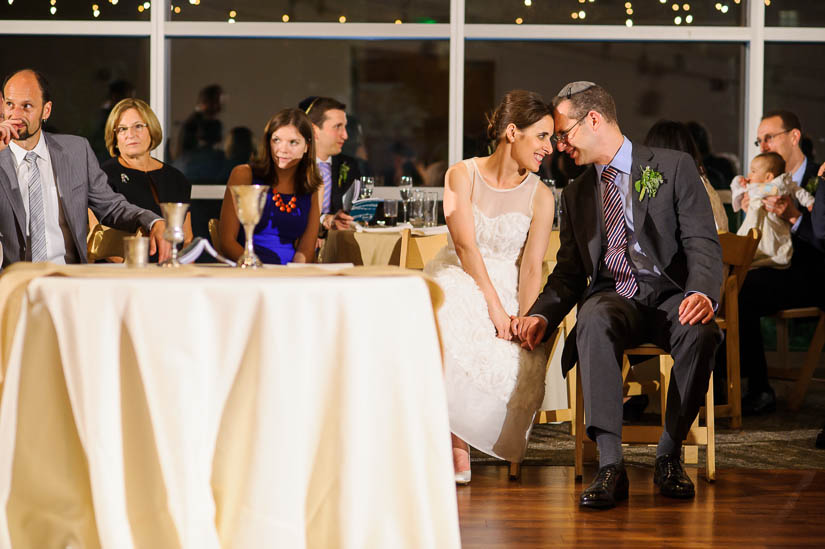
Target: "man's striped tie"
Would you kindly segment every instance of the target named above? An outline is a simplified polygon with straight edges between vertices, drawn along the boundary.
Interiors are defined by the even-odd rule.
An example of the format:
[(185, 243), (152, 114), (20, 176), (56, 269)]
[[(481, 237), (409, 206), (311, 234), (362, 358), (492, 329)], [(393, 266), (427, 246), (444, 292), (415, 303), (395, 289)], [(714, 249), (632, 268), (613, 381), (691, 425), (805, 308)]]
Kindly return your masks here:
[(627, 249), (627, 239), (623, 205), (620, 194), (615, 182), (618, 170), (609, 165), (602, 173), (601, 178), (604, 184), (603, 203), (607, 242), (607, 249), (604, 259), (606, 266), (613, 276), (615, 281), (616, 290), (619, 295), (629, 298), (635, 295), (638, 289), (637, 282), (626, 257)]
[(31, 256), (31, 262), (41, 262), (47, 260), (47, 255), (44, 202), (39, 169), (36, 162), (38, 155), (33, 151), (26, 153), (25, 160), (29, 166), (27, 182), (28, 186), (29, 216), (29, 229)]
[(331, 165), (329, 162), (318, 162), (318, 165), (324, 185), (322, 197), (322, 204), (321, 213), (331, 213), (331, 196), (332, 188)]

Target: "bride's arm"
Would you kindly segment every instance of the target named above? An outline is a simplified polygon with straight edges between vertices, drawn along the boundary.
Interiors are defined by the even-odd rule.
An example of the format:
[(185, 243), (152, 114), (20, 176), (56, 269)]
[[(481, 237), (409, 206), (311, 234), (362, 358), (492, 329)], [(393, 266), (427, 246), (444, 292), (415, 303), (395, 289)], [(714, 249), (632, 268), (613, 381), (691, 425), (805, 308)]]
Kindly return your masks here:
[(484, 296), (490, 317), (496, 329), (498, 338), (511, 339), (510, 320), (489, 277), (482, 257), (475, 240), (474, 223), (471, 199), (470, 200), (471, 185), (466, 167), (462, 162), (449, 168), (445, 177), (443, 204), (446, 222), (462, 267), (475, 281)]
[(519, 315), (525, 315), (535, 301), (541, 289), (543, 260), (547, 249), (553, 222), (554, 210), (554, 197), (551, 190), (543, 184), (538, 184), (533, 202), (533, 215), (524, 251), (522, 256), (519, 274), (519, 289), (518, 293), (519, 309)]

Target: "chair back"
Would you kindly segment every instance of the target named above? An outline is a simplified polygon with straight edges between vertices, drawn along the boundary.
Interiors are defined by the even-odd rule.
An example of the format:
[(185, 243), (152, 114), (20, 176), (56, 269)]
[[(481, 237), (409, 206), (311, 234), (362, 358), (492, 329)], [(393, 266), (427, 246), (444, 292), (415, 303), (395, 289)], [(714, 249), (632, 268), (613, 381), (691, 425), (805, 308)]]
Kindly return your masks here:
[(447, 233), (441, 233), (439, 234), (420, 236), (414, 236), (410, 238), (406, 261), (404, 264), (406, 268), (422, 270), (427, 263), (447, 244)]
[(219, 220), (215, 218), (211, 218), (208, 222), (208, 230), (210, 239), (213, 247), (219, 254), (223, 255), (220, 245)]
[(733, 278), (735, 291), (737, 296), (743, 285), (761, 237), (761, 232), (753, 227), (746, 235), (740, 236), (730, 232), (722, 232), (718, 234), (722, 250), (722, 256), (724, 267), (722, 293), (722, 302), (719, 308), (720, 313), (725, 310), (724, 305), (728, 280)]

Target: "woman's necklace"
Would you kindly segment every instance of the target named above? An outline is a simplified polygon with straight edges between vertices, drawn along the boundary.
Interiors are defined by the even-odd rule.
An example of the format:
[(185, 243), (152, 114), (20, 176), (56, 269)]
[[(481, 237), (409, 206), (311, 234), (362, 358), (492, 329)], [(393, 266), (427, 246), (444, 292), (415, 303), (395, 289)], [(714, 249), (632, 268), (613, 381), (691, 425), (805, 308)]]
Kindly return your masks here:
[(283, 202), (280, 192), (274, 191), (273, 192), (272, 200), (275, 202), (276, 207), (282, 212), (291, 213), (295, 208), (297, 204), (297, 196), (293, 195), (293, 197), (286, 203)]

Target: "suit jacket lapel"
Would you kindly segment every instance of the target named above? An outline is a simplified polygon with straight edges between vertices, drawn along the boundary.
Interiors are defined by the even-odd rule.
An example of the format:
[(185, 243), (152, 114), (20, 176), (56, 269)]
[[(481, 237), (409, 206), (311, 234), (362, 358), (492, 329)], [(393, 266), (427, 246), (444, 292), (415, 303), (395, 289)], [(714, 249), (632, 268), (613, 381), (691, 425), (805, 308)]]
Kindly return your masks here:
[[(69, 213), (74, 210), (66, 203), (76, 199), (72, 192), (73, 183), (69, 169), (70, 163), (70, 159), (61, 145), (49, 134), (44, 132), (44, 135), (51, 159), (52, 169), (56, 184), (60, 206), (63, 211), (65, 220), (69, 226), (71, 234), (75, 240), (75, 245), (80, 246), (76, 235), (85, 234), (85, 231), (80, 231), (75, 218)], [(83, 211), (85, 220), (86, 209), (84, 207)]]
[(26, 233), (25, 227), (26, 221), (25, 207), (16, 174), (11, 150), (8, 148), (0, 152), (0, 166), (5, 177), (0, 176), (0, 184), (14, 213), (15, 220), (21, 233), (25, 235)]
[(641, 179), (643, 168), (649, 165), (653, 169), (658, 171), (658, 166), (649, 164), (654, 155), (649, 148), (643, 145), (633, 144), (632, 153), (632, 161), (629, 193), (630, 192), (632, 203), (634, 230), (635, 235), (643, 249), (651, 249), (647, 245), (644, 227), (645, 222), (647, 218), (647, 212), (650, 199), (650, 197), (646, 192), (644, 200), (639, 200), (639, 193), (635, 189), (635, 182)]
[(595, 280), (602, 251), (602, 244), (604, 237), (604, 230), (598, 197), (599, 187), (596, 175), (596, 169), (591, 165), (586, 176), (586, 180), (582, 186), (580, 198), (582, 202), (580, 211), (586, 216), (581, 225), (587, 229), (585, 240), (587, 247), (588, 255), (591, 261), (591, 278)]

